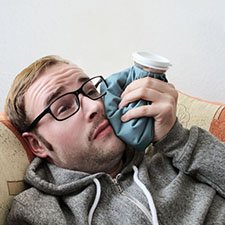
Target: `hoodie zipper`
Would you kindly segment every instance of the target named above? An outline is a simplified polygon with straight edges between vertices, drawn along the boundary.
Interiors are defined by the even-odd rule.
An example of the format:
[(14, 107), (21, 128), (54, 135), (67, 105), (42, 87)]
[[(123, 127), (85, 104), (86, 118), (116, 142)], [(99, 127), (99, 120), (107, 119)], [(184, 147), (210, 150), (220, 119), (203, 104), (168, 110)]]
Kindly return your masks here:
[(119, 193), (123, 195), (125, 197), (135, 205), (143, 212), (150, 222), (152, 222), (152, 218), (150, 213), (148, 209), (138, 200), (134, 197), (132, 196), (128, 193), (124, 191), (119, 182), (120, 181), (118, 181), (121, 176), (121, 174), (118, 174), (113, 180), (113, 182), (117, 189)]

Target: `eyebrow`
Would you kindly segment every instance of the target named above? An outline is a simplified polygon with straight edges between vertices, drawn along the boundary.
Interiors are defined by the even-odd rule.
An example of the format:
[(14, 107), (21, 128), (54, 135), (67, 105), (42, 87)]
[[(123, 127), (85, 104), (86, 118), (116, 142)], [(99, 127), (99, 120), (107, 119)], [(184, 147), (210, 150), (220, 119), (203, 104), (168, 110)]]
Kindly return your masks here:
[(78, 80), (78, 82), (83, 83), (91, 78), (87, 77), (80, 77)]
[[(52, 103), (57, 97), (60, 97), (65, 90), (65, 87), (61, 86), (60, 87), (55, 90), (55, 91), (51, 93), (45, 101), (44, 103), (45, 107), (46, 107)], [(91, 78), (87, 77), (79, 77), (78, 80), (79, 83), (83, 83)], [(79, 86), (78, 90), (80, 88)]]
[(55, 90), (55, 91), (51, 93), (45, 101), (44, 104), (46, 108), (49, 104), (52, 104), (50, 103), (54, 101), (53, 100), (60, 96), (63, 92), (65, 89), (63, 86), (60, 86), (60, 87)]

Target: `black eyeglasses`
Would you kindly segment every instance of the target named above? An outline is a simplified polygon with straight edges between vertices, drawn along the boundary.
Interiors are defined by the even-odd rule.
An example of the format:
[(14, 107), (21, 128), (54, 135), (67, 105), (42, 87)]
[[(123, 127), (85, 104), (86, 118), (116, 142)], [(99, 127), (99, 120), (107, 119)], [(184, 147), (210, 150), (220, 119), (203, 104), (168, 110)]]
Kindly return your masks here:
[[(103, 85), (107, 87), (107, 83), (106, 82), (102, 76), (96, 76), (94, 77), (89, 79), (82, 84), (80, 88), (72, 92), (69, 92), (62, 95), (57, 98), (42, 111), (33, 121), (28, 127), (26, 130), (27, 132), (32, 130), (44, 116), (48, 113), (50, 113), (54, 119), (58, 121), (62, 121), (67, 119), (76, 113), (80, 108), (80, 102), (78, 96), (80, 94), (82, 94), (87, 97), (93, 100), (96, 100), (102, 97), (107, 93), (105, 92), (101, 93), (100, 88)], [(106, 90), (106, 88), (103, 89)]]

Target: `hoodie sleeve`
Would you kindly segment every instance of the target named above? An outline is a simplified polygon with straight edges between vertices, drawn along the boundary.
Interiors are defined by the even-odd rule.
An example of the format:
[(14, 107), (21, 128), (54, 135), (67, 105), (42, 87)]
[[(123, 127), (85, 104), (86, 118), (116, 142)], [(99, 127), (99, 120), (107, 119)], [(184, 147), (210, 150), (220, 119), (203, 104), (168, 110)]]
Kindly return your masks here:
[(18, 202), (14, 200), (9, 213), (7, 217), (7, 221), (6, 224), (9, 225), (16, 225), (14, 224), (21, 225), (28, 225), (31, 224), (29, 225), (33, 224), (28, 222), (29, 221), (26, 221), (24, 214), (25, 216), (24, 206)]
[(190, 175), (194, 177), (200, 181), (208, 184), (224, 197), (225, 197), (225, 143), (222, 143), (208, 132), (198, 127), (193, 127), (189, 130), (183, 128), (179, 122), (177, 122), (167, 136), (155, 144), (155, 150), (162, 153), (168, 157), (172, 158), (173, 166), (186, 174)]

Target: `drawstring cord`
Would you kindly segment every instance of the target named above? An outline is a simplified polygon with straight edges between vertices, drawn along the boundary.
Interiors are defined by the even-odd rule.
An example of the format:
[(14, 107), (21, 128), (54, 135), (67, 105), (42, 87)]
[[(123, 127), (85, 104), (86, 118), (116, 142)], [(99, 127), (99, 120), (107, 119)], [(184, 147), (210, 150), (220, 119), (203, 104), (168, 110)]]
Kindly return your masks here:
[(94, 178), (94, 180), (93, 180), (96, 186), (96, 194), (94, 202), (89, 212), (88, 217), (88, 224), (91, 225), (94, 212), (98, 204), (100, 198), (101, 192), (101, 185), (99, 181), (97, 180), (99, 179)]
[[(133, 166), (134, 173), (133, 178), (135, 182), (141, 189), (145, 195), (148, 201), (148, 202), (152, 216), (152, 219), (153, 225), (159, 225), (157, 216), (157, 212), (155, 207), (153, 199), (151, 194), (143, 183), (139, 180), (138, 175), (138, 170), (136, 166)], [(93, 179), (93, 180), (96, 186), (96, 194), (95, 198), (88, 215), (88, 225), (91, 225), (94, 212), (96, 209), (100, 199), (101, 193), (101, 185), (98, 179), (96, 178)]]
[(157, 225), (159, 224), (158, 221), (157, 214), (153, 199), (151, 194), (143, 183), (139, 180), (138, 175), (138, 170), (136, 166), (133, 166), (134, 173), (133, 178), (135, 182), (141, 189), (144, 193), (148, 201), (149, 206), (151, 211), (152, 217), (153, 225)]

